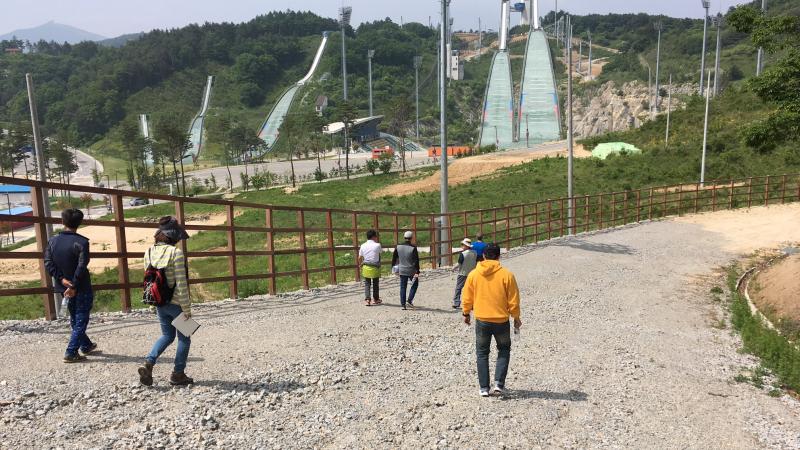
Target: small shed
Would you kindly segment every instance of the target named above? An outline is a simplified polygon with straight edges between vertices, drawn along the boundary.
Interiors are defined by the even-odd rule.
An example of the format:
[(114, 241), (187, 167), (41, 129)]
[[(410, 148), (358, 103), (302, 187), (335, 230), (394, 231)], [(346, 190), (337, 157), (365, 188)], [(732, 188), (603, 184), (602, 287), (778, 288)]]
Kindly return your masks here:
[(611, 142), (599, 144), (592, 150), (592, 156), (601, 159), (605, 159), (610, 155), (625, 152), (628, 154), (641, 154), (642, 150), (630, 144), (622, 142)]

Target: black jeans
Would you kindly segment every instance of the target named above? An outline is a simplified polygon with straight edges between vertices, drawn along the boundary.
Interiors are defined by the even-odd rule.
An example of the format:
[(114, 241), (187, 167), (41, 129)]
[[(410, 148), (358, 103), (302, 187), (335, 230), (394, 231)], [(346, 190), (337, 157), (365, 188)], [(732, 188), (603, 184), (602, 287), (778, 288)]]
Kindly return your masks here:
[[(365, 290), (365, 299), (380, 300), (379, 291), (380, 291), (379, 284), (379, 278), (364, 278)], [(372, 291), (372, 296), (370, 295), (370, 291)]]
[(495, 373), (495, 383), (501, 387), (504, 387), (510, 359), (511, 342), (510, 327), (510, 322), (501, 323), (483, 322), (476, 319), (476, 341), (477, 369), (480, 387), (483, 389), (489, 389), (490, 385), (489, 360), (491, 338), (494, 336), (498, 352)]

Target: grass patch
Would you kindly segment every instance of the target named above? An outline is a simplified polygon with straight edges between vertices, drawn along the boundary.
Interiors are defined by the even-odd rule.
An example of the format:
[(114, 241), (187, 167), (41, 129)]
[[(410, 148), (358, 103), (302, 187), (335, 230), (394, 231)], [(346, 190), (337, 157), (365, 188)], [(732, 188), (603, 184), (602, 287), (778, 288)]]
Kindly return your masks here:
[(731, 321), (734, 328), (740, 333), (743, 344), (743, 350), (760, 358), (763, 366), (754, 371), (750, 381), (758, 387), (763, 386), (763, 377), (766, 373), (765, 369), (769, 369), (781, 382), (784, 386), (795, 391), (800, 390), (800, 350), (777, 332), (766, 328), (757, 317), (752, 314), (746, 300), (736, 292), (736, 281), (739, 275), (736, 269), (732, 268), (728, 272), (728, 280), (731, 293), (730, 299)]

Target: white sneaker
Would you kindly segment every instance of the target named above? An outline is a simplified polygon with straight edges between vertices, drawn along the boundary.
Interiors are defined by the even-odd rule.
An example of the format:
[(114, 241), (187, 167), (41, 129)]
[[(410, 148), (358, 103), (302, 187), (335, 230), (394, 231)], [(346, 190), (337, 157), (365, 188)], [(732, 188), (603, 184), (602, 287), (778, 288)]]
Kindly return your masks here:
[(489, 397), (489, 389), (480, 388), (480, 396), (483, 397)]
[(500, 385), (495, 384), (493, 388), (491, 390), (491, 395), (496, 396), (501, 396), (503, 395), (505, 391), (504, 388), (499, 386)]

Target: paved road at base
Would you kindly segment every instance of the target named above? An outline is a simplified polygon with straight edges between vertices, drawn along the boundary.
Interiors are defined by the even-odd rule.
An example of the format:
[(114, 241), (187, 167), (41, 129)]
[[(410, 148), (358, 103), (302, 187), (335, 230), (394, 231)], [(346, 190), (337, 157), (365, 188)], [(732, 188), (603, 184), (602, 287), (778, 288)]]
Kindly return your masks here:
[[(291, 176), (291, 163), (287, 160), (256, 164), (251, 164), (247, 169), (249, 174), (253, 174), (256, 168), (260, 171), (267, 170), (279, 176)], [(229, 173), (225, 166), (208, 169), (204, 169), (186, 172), (187, 181), (191, 176), (201, 181), (209, 177), (213, 174), (219, 186), (224, 186)], [(427, 152), (419, 152), (415, 151), (412, 158), (411, 152), (407, 152), (406, 159), (407, 169), (414, 168), (425, 165), (432, 164), (433, 160), (427, 156)], [(316, 159), (294, 161), (296, 177), (313, 174), (319, 166)], [(320, 164), (324, 172), (328, 175), (332, 168), (338, 167), (345, 168), (345, 156), (341, 155), (341, 161), (337, 158), (322, 160)], [(230, 167), (234, 187), (241, 187), (241, 174), (245, 172), (245, 165), (239, 165)], [(364, 167), (368, 157), (363, 153), (350, 154), (350, 161), (351, 171), (355, 165)], [(394, 167), (395, 171), (401, 169), (398, 161)]]
[[(712, 448), (800, 447), (800, 403), (787, 396), (771, 398), (766, 390), (732, 380), (741, 370), (758, 365), (754, 358), (737, 353), (741, 343), (732, 331), (711, 326), (726, 315), (723, 306), (711, 300), (709, 289), (724, 282), (717, 269), (736, 256), (727, 250), (732, 236), (687, 221), (661, 221), (516, 249), (503, 262), (517, 274), (523, 297), (523, 341), (513, 346), (507, 398), (478, 398), (474, 362), (474, 329), (466, 331), (450, 305), (454, 274), (443, 271), (424, 273), (415, 312), (398, 308), (397, 280), (383, 282), (385, 307), (362, 307), (360, 286), (354, 285), (256, 300), (200, 305), (194, 315), (203, 326), (194, 339), (188, 371), (198, 382), (190, 389), (172, 389), (164, 381), (171, 369), (169, 357), (156, 367), (156, 387), (138, 388), (135, 368), (159, 332), (153, 315), (142, 312), (126, 316), (109, 315), (94, 321), (89, 332), (105, 352), (86, 363), (68, 366), (60, 362), (67, 330), (65, 324), (6, 323), (0, 336), (6, 362), (0, 370), (0, 447), (80, 447), (139, 448), (144, 446), (252, 448), (526, 448), (547, 447)], [(729, 217), (752, 229), (749, 218), (766, 213), (800, 216), (798, 205), (740, 212)], [(776, 244), (784, 240), (800, 241), (800, 231), (781, 232), (765, 225), (761, 233)]]

